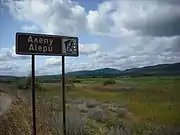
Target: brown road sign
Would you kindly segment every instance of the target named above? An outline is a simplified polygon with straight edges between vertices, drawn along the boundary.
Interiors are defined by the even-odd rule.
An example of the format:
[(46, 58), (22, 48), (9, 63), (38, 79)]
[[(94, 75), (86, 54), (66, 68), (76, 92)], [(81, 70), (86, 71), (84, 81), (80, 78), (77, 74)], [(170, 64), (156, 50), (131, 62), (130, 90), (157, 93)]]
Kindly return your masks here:
[(55, 35), (38, 34), (30, 33), (22, 33), (18, 32), (17, 34), (16, 32), (16, 54), (27, 55), (42, 55), (61, 56), (77, 56), (79, 55), (78, 44), (78, 37), (61, 36)]

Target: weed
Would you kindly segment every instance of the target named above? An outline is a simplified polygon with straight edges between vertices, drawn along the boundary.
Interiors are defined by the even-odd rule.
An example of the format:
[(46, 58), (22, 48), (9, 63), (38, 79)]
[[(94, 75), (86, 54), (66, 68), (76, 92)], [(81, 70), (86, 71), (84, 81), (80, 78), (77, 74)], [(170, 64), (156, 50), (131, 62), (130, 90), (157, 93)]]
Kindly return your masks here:
[(103, 83), (103, 85), (110, 85), (115, 84), (117, 83), (113, 80), (105, 80)]
[[(85, 127), (85, 122), (82, 118), (82, 116), (81, 116), (79, 111), (75, 109), (71, 109), (66, 112), (66, 119), (67, 127), (66, 132), (67, 130), (67, 135), (86, 135), (88, 134)], [(54, 126), (58, 131), (60, 135), (63, 134), (63, 117), (62, 112), (57, 112), (55, 113), (54, 114), (52, 120)]]

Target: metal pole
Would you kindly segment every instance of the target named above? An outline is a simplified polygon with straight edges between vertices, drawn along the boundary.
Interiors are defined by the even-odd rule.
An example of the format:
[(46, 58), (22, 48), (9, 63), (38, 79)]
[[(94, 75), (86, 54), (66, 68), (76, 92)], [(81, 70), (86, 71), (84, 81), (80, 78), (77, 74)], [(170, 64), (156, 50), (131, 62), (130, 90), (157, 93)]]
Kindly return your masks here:
[(32, 109), (33, 123), (33, 134), (31, 135), (36, 135), (36, 112), (35, 97), (35, 57), (36, 56), (32, 55), (32, 82), (31, 80), (32, 87)]
[(62, 57), (62, 99), (63, 113), (63, 123), (64, 135), (66, 135), (66, 113), (65, 98), (65, 59), (63, 55)]

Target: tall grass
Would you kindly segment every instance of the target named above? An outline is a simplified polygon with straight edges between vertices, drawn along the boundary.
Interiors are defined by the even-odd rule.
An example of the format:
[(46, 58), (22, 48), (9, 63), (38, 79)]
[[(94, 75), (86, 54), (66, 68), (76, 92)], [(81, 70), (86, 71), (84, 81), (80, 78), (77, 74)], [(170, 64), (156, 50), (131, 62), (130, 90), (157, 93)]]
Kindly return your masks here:
[[(125, 125), (117, 123), (112, 120), (113, 124), (107, 125), (107, 121), (100, 122), (94, 119), (85, 117), (81, 115), (81, 112), (73, 108), (67, 110), (67, 135), (151, 135), (169, 135), (171, 134), (178, 135), (178, 129), (170, 128), (156, 128), (148, 123), (154, 122), (157, 124), (161, 123), (170, 125), (174, 123), (179, 124), (180, 117), (179, 116), (180, 109), (179, 108), (180, 103), (179, 96), (179, 91), (178, 86), (179, 82), (174, 79), (167, 79), (160, 81), (158, 79), (150, 78), (132, 78), (124, 80), (122, 78), (119, 82), (123, 84), (129, 85), (137, 89), (137, 91), (127, 93), (123, 92), (103, 92), (96, 90), (92, 90), (92, 87), (80, 88), (78, 90), (69, 92), (69, 97), (78, 98), (78, 97), (91, 98), (93, 97), (99, 101), (110, 101), (118, 103), (120, 105), (127, 103), (128, 109), (133, 112), (136, 117), (141, 123), (136, 124), (130, 129)], [(37, 135), (62, 135), (63, 130), (62, 127), (62, 113), (61, 104), (56, 97), (59, 92), (59, 85), (57, 88), (53, 88), (57, 85), (50, 86), (52, 90), (48, 92), (46, 96), (41, 94), (44, 92), (36, 92), (39, 94), (36, 99), (37, 119)], [(23, 97), (19, 96), (17, 100), (13, 102), (9, 110), (0, 119), (0, 135), (32, 135), (32, 123), (31, 104), (31, 100), (24, 99)], [(126, 110), (117, 110), (120, 120), (126, 114)], [(97, 102), (96, 102), (86, 104), (91, 109), (98, 105), (100, 106)], [(99, 80), (99, 84), (102, 85), (104, 79)], [(90, 81), (97, 81), (91, 79)], [(118, 85), (118, 80), (116, 80), (117, 84)], [(89, 80), (84, 80), (87, 82)], [(58, 89), (57, 91), (54, 89)]]
[[(24, 99), (20, 98), (17, 99), (19, 100), (14, 101), (9, 109), (1, 118), (1, 120), (0, 135), (6, 135), (4, 134), (13, 135), (31, 135), (32, 133), (32, 118), (31, 107), (30, 102)], [(62, 135), (63, 133), (63, 124), (61, 108), (59, 104), (53, 102), (53, 97), (51, 99), (52, 101), (43, 99), (43, 98), (38, 97), (36, 101), (36, 109), (37, 131), (37, 135)], [(69, 108), (66, 112), (67, 131), (67, 135), (88, 135), (85, 125), (85, 121), (80, 114), (81, 113), (77, 110), (73, 109), (69, 110)]]
[[(93, 122), (93, 121), (82, 116), (79, 111), (74, 108), (70, 108), (72, 109), (67, 109), (66, 117), (67, 129), (67, 135), (145, 135), (143, 134), (151, 135), (153, 132), (153, 135), (163, 135), (168, 131), (166, 130), (154, 130), (151, 126), (144, 124), (136, 126), (133, 130), (126, 127), (126, 125), (121, 122), (117, 122), (113, 121), (112, 122), (109, 126), (103, 125), (97, 122)], [(22, 98), (18, 98), (18, 100), (14, 101), (11, 106), (9, 110), (1, 117), (0, 135), (31, 135), (32, 133), (32, 118), (30, 102)], [(37, 135), (63, 135), (63, 127), (62, 122), (63, 124), (61, 108), (59, 104), (52, 102), (56, 99), (51, 98), (47, 100), (43, 98), (38, 97), (36, 101), (37, 113)]]

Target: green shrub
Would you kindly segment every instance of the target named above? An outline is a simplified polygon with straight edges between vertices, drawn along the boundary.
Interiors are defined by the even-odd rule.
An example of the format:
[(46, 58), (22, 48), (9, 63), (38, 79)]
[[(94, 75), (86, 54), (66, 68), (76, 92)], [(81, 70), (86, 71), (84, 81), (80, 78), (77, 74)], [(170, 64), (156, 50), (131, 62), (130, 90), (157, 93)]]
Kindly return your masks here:
[[(31, 77), (29, 77), (25, 79), (21, 79), (15, 82), (16, 87), (19, 89), (21, 89), (26, 90), (31, 89)], [(35, 81), (35, 87), (36, 91), (44, 91), (45, 89), (41, 87), (41, 84), (39, 80), (37, 78)]]
[(40, 80), (36, 80), (35, 85), (36, 90), (39, 91), (45, 91), (45, 88), (42, 87), (40, 82), (38, 81)]
[[(70, 91), (75, 90), (75, 86), (73, 80), (69, 78), (66, 78), (65, 81), (65, 87), (67, 91)], [(62, 81), (61, 79), (60, 81)]]
[(26, 89), (24, 80), (20, 79), (22, 80), (19, 80), (14, 83), (17, 88), (20, 89)]
[(73, 83), (81, 83), (81, 80), (75, 79), (77, 80), (72, 80)]
[(115, 84), (117, 83), (113, 80), (107, 80), (103, 82), (103, 85), (108, 85)]

